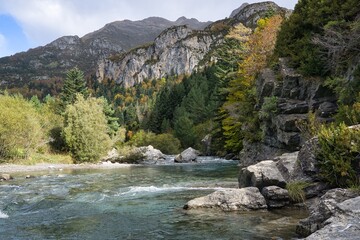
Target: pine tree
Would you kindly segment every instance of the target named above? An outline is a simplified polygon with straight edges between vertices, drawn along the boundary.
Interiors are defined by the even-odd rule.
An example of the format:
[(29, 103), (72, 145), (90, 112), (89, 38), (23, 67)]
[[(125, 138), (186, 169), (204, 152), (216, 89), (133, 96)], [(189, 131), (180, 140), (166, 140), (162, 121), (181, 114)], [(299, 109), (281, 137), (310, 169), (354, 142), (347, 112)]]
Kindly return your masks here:
[(74, 103), (76, 99), (76, 95), (79, 94), (83, 95), (86, 98), (88, 95), (88, 89), (86, 85), (86, 82), (84, 78), (84, 73), (76, 67), (67, 72), (67, 76), (64, 82), (64, 83), (61, 94), (60, 93), (60, 98), (62, 102), (63, 111), (68, 104), (72, 104)]

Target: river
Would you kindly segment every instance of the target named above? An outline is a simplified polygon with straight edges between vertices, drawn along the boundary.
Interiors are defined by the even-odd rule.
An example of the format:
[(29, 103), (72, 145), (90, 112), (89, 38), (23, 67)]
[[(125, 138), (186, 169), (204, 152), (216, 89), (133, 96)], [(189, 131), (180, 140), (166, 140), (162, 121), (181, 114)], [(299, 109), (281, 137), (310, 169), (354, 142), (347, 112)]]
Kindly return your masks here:
[(305, 217), (302, 210), (281, 210), (266, 212), (224, 212), (215, 209), (193, 210), (186, 211), (181, 208), (190, 199), (208, 194), (218, 189), (229, 187), (236, 187), (236, 183), (238, 171), (237, 162), (212, 159), (204, 159), (202, 163), (192, 164), (173, 164), (153, 166), (138, 166), (108, 170), (72, 170), (37, 172), (33, 173), (34, 178), (25, 179), (25, 173), (14, 174), (15, 180), (0, 183), (0, 239), (106, 239), (207, 239), (271, 239), (275, 237), (285, 239), (295, 237), (295, 225), (298, 220)]

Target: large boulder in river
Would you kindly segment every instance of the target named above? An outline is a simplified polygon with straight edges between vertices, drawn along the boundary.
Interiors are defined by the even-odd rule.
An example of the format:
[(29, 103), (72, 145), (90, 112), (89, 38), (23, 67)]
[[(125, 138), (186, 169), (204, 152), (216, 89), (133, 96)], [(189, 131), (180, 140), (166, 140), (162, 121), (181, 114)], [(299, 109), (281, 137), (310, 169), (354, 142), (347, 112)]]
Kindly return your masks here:
[(242, 169), (239, 175), (239, 179), (238, 180), (240, 188), (245, 187), (256, 187), (261, 190), (263, 187), (276, 185), (283, 188), (286, 186), (286, 182), (281, 173), (278, 169), (276, 161), (267, 160), (250, 166)]
[(266, 209), (267, 207), (265, 199), (261, 194), (257, 188), (253, 187), (247, 187), (249, 188), (235, 189), (229, 189), (219, 190), (211, 194), (191, 200), (184, 206), (184, 209), (210, 208), (219, 208), (225, 211), (244, 211), (255, 210)]
[(189, 147), (181, 153), (175, 157), (174, 161), (178, 163), (186, 163), (196, 161), (196, 159), (200, 153), (200, 152), (190, 147)]
[(133, 163), (152, 164), (156, 164), (163, 160), (165, 160), (165, 155), (159, 150), (154, 148), (153, 146), (149, 145), (150, 146), (139, 147), (130, 149), (127, 153), (123, 155), (119, 153), (116, 149), (111, 149), (113, 150), (109, 151), (107, 156), (102, 159), (103, 162), (109, 162), (116, 163), (114, 162), (123, 163)]

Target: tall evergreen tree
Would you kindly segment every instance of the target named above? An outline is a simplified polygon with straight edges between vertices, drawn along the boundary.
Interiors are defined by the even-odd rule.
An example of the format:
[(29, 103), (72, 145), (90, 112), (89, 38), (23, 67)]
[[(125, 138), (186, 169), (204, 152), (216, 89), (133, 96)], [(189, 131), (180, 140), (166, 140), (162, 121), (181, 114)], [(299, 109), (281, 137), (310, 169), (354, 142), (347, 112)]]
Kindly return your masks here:
[(86, 81), (84, 78), (84, 73), (76, 67), (67, 72), (67, 76), (64, 82), (64, 83), (60, 97), (62, 104), (63, 109), (65, 109), (68, 104), (72, 104), (75, 102), (76, 98), (76, 94), (80, 94), (87, 98), (88, 94), (88, 89), (86, 85)]

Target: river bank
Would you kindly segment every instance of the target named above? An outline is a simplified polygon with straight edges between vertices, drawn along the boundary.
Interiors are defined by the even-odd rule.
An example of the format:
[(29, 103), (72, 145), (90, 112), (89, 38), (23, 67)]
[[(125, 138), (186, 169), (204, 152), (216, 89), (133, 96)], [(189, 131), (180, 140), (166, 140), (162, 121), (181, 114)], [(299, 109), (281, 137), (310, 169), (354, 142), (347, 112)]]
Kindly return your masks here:
[(9, 173), (30, 172), (34, 172), (51, 170), (58, 171), (76, 169), (109, 169), (124, 168), (128, 168), (136, 165), (134, 164), (122, 164), (112, 163), (102, 162), (104, 163), (94, 164), (87, 163), (83, 164), (58, 164), (42, 163), (33, 165), (29, 165), (7, 164), (0, 164), (0, 173)]

